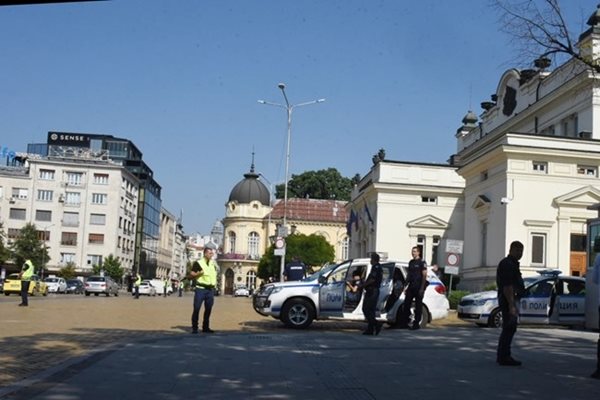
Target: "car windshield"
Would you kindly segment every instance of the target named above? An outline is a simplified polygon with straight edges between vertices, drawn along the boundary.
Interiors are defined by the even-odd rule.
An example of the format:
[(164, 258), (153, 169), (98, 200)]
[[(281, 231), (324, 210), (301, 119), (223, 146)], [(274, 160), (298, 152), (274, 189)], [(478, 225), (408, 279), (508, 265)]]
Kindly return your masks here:
[(328, 264), (324, 266), (320, 269), (320, 270), (310, 275), (303, 279), (301, 280), (304, 280), (309, 281), (318, 279), (320, 276), (329, 272), (339, 264)]
[(19, 275), (17, 274), (11, 274), (5, 279), (10, 280), (17, 280), (19, 279)]
[(78, 285), (80, 281), (78, 280), (69, 280), (68, 279), (67, 284), (72, 285)]
[(60, 281), (56, 278), (47, 278), (46, 277), (45, 282), (51, 283)]
[(105, 282), (105, 277), (96, 277), (92, 276), (87, 279), (89, 283), (90, 282)]

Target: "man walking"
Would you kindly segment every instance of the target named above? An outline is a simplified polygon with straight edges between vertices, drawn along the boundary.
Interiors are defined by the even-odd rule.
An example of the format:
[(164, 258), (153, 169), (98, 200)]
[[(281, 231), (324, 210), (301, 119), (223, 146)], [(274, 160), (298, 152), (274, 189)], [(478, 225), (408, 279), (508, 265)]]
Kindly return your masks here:
[[(421, 251), (418, 246), (414, 246), (411, 250), (412, 259), (409, 263), (407, 270), (407, 287), (405, 290), (405, 298), (402, 307), (402, 318), (399, 325), (400, 328), (408, 328), (414, 330), (420, 329), (420, 324), (422, 316), (423, 299), (427, 281), (427, 268), (425, 263), (421, 258)], [(414, 319), (412, 327), (408, 325), (410, 314), (410, 310), (413, 300), (415, 303)]]
[(300, 261), (299, 256), (293, 256), (292, 261), (285, 266), (283, 275), (285, 281), (298, 281), (302, 279), (306, 276), (306, 265)]
[(168, 277), (165, 277), (163, 284), (164, 284), (163, 293), (163, 295), (166, 299), (168, 292), (168, 286), (170, 283)]
[(499, 339), (497, 350), (497, 364), (504, 366), (519, 366), (523, 363), (511, 357), (511, 343), (517, 329), (518, 321), (518, 301), (524, 292), (524, 283), (521, 274), (519, 261), (523, 254), (524, 247), (522, 243), (518, 241), (513, 241), (510, 246), (509, 253), (498, 265), (496, 278), (498, 291), (498, 298), (503, 320), (502, 330)]
[(18, 306), (28, 307), (28, 293), (30, 285), (31, 278), (34, 273), (35, 268), (31, 260), (27, 259), (22, 266), (22, 270), (19, 274), (19, 278), (21, 281), (21, 297), (22, 301)]
[(136, 279), (134, 283), (134, 293), (135, 299), (139, 299), (139, 290), (142, 280), (141, 276), (138, 271), (136, 274)]
[(371, 269), (365, 281), (360, 287), (364, 290), (364, 294), (362, 310), (365, 317), (368, 323), (367, 329), (362, 333), (365, 335), (378, 335), (380, 332), (382, 327), (382, 323), (376, 321), (376, 311), (383, 274), (382, 268), (380, 264), (380, 257), (378, 253), (373, 252), (370, 259)]
[(217, 281), (217, 274), (218, 268), (216, 263), (213, 259), (214, 249), (208, 244), (204, 249), (203, 257), (198, 261), (194, 261), (190, 275), (196, 282), (194, 297), (192, 319), (192, 333), (197, 335), (199, 323), (199, 312), (204, 302), (204, 311), (202, 329), (202, 333), (215, 333), (210, 328), (210, 317), (214, 301), (214, 292)]

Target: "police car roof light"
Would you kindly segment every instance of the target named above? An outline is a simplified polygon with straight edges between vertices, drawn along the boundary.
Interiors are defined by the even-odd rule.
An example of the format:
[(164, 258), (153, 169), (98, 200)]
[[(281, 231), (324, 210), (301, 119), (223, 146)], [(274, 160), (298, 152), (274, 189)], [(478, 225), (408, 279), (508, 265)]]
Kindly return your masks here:
[(563, 271), (556, 269), (545, 269), (541, 270), (539, 270), (536, 272), (540, 275), (545, 276), (557, 276), (563, 273), (561, 272)]

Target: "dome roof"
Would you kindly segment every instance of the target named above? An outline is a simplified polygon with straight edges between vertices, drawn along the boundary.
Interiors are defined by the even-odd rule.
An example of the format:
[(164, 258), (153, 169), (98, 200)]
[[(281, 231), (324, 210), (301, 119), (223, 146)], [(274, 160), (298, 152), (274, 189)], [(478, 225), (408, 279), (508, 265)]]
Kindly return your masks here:
[(263, 182), (258, 179), (259, 175), (253, 172), (255, 171), (253, 167), (249, 173), (244, 174), (244, 179), (235, 185), (230, 194), (228, 201), (237, 201), (238, 203), (245, 204), (249, 203), (253, 201), (258, 201), (262, 204), (268, 206), (270, 205), (270, 194), (268, 189)]

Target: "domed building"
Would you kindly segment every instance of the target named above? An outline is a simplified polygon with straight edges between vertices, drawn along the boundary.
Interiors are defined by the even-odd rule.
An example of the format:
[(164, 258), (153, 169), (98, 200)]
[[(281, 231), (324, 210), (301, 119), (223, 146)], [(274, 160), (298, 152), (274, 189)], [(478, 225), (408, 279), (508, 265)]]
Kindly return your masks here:
[[(277, 228), (282, 222), (284, 209), (282, 200), (271, 201), (271, 193), (255, 171), (253, 162), (248, 173), (243, 174), (244, 178), (235, 185), (231, 191), (226, 205), (226, 212), (223, 221), (223, 241), (222, 252), (218, 256), (218, 261), (222, 274), (221, 292), (225, 294), (232, 294), (237, 285), (246, 285), (250, 290), (260, 286), (257, 276), (259, 261), (270, 245), (270, 236), (274, 237)], [(344, 201), (289, 198), (287, 214), (288, 233), (320, 234), (334, 247), (337, 261), (347, 258), (348, 248), (348, 237), (346, 233), (347, 214)]]

